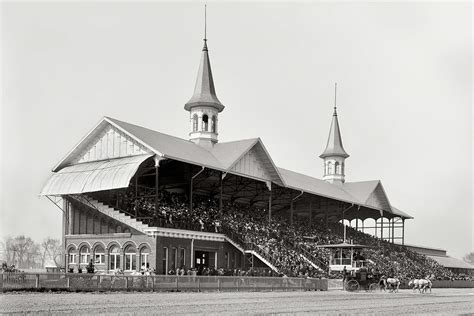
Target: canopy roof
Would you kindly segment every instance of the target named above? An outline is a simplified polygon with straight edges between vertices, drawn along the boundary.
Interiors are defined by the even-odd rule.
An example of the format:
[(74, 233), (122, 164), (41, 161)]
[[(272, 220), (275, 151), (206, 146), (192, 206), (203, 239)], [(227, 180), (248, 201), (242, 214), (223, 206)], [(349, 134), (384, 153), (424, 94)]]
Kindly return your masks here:
[[(60, 194), (68, 194), (60, 192), (85, 192), (94, 188), (104, 190), (108, 188), (117, 188), (118, 184), (100, 185), (96, 183), (80, 183), (89, 177), (85, 177), (76, 184), (72, 184), (73, 180), (72, 176), (65, 177), (65, 174), (77, 174), (75, 167), (82, 172), (100, 167), (103, 162), (91, 162), (91, 165), (83, 165), (85, 154), (104, 134), (113, 133), (112, 137), (122, 137), (122, 142), (128, 142), (134, 149), (130, 151), (115, 153), (120, 154), (147, 157), (155, 155), (161, 159), (166, 158), (200, 166), (266, 182), (273, 182), (279, 186), (352, 204), (356, 206), (362, 206), (366, 210), (375, 214), (382, 210), (386, 215), (397, 216), (404, 218), (413, 218), (407, 214), (391, 206), (380, 181), (371, 181), (346, 183), (341, 186), (334, 185), (326, 181), (282, 168), (276, 166), (260, 138), (249, 139), (230, 142), (219, 143), (208, 149), (186, 140), (105, 116), (53, 169), (54, 175), (48, 182), (41, 194), (45, 195)], [(255, 161), (258, 166), (258, 172), (247, 170), (247, 161)], [(76, 189), (60, 189), (61, 183), (65, 183)], [(127, 186), (125, 176), (119, 184), (123, 187)], [(101, 171), (100, 175), (104, 177), (105, 171)], [(113, 162), (106, 155), (107, 161)], [(350, 211), (355, 212), (357, 207)], [(112, 179), (111, 182), (120, 180)], [(104, 143), (105, 138), (100, 142)]]
[(441, 265), (447, 268), (451, 268), (466, 269), (474, 270), (474, 265), (472, 265), (462, 260), (448, 256), (428, 256), (438, 262)]
[(153, 155), (147, 154), (106, 160), (81, 163), (66, 167), (53, 174), (44, 186), (40, 195), (52, 195), (75, 194), (122, 188), (128, 187), (131, 179), (134, 175), (142, 163)]

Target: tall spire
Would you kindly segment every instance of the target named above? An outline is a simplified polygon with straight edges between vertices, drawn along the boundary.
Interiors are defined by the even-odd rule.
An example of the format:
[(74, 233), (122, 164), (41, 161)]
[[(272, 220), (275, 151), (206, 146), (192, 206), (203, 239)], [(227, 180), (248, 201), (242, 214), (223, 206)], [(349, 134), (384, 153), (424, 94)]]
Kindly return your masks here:
[(337, 83), (335, 83), (334, 109), (333, 116), (332, 120), (329, 134), (326, 148), (322, 154), (318, 157), (325, 159), (324, 158), (332, 156), (336, 156), (345, 158), (349, 157), (349, 156), (344, 149), (343, 145), (338, 121), (337, 112), (337, 102), (336, 104), (337, 96)]
[(207, 45), (207, 7), (205, 4), (204, 38), (204, 45), (202, 50), (200, 66), (199, 67), (198, 74), (194, 91), (193, 95), (190, 100), (186, 103), (184, 108), (189, 111), (194, 107), (199, 106), (205, 106), (212, 107), (216, 109), (220, 112), (224, 109), (224, 105), (221, 103), (217, 97), (215, 90), (212, 74)]

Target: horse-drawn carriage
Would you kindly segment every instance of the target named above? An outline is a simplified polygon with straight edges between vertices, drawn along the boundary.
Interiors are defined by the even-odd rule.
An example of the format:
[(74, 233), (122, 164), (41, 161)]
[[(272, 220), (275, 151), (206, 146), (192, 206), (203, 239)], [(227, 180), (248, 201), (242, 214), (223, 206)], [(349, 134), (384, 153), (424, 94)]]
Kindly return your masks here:
[(376, 273), (372, 273), (368, 271), (369, 262), (362, 254), (362, 250), (369, 246), (357, 244), (341, 243), (340, 244), (322, 245), (317, 247), (330, 249), (329, 273), (330, 272), (334, 271), (343, 273), (343, 286), (346, 291), (356, 291), (360, 289), (364, 289), (367, 291), (375, 291), (381, 289), (384, 285), (383, 281), (381, 282), (380, 276)]

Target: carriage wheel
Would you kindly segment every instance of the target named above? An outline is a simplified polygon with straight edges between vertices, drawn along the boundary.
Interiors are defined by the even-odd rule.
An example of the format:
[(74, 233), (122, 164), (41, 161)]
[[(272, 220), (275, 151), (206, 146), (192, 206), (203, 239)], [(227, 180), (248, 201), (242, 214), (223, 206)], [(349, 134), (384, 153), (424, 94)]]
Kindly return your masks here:
[(355, 280), (351, 280), (347, 282), (346, 286), (346, 290), (349, 291), (354, 291), (358, 290), (359, 286), (359, 283)]
[(369, 292), (375, 292), (381, 289), (380, 288), (380, 287), (378, 283), (371, 283), (369, 286)]

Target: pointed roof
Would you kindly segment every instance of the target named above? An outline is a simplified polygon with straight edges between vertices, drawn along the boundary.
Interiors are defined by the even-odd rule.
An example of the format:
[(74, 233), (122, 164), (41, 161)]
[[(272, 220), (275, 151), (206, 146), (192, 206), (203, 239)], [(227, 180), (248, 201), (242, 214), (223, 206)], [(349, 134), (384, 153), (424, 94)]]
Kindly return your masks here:
[(220, 112), (224, 109), (224, 105), (220, 102), (216, 94), (213, 79), (209, 57), (207, 45), (207, 39), (204, 39), (204, 46), (202, 50), (201, 60), (200, 64), (196, 83), (194, 93), (190, 100), (185, 104), (185, 110), (190, 111), (193, 107), (200, 106), (208, 106), (216, 108)]
[(336, 107), (334, 107), (334, 111), (331, 125), (328, 139), (326, 149), (319, 157), (324, 159), (324, 158), (332, 156), (339, 156), (345, 158), (350, 157), (346, 152), (343, 147), (342, 141), (337, 115)]

